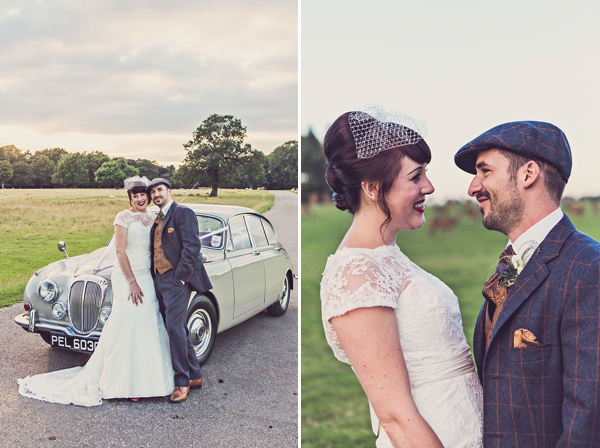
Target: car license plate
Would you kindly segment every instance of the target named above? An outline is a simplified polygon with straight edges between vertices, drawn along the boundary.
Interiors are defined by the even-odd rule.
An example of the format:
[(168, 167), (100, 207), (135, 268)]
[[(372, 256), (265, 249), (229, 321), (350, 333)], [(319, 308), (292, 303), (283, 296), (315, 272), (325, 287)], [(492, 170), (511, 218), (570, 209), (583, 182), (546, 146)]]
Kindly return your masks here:
[(98, 341), (59, 334), (51, 334), (51, 346), (68, 349), (89, 353), (93, 353), (98, 343)]

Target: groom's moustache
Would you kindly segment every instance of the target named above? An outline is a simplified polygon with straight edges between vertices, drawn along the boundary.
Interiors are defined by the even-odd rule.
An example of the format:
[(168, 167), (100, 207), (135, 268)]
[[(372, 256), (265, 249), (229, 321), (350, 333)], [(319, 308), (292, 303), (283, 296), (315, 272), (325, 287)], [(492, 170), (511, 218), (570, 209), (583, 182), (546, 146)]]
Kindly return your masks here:
[(491, 198), (488, 192), (481, 192), (476, 195), (476, 199), (479, 200), (480, 198), (484, 198), (491, 199)]

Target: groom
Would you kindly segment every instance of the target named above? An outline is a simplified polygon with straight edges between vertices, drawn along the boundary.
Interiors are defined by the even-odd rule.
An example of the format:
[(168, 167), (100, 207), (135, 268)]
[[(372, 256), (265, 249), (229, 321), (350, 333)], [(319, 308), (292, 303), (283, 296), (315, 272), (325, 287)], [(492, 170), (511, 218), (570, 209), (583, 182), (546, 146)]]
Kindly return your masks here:
[(192, 210), (173, 201), (170, 196), (172, 190), (170, 182), (163, 178), (155, 178), (147, 187), (148, 195), (161, 210), (151, 231), (152, 274), (154, 278), (156, 293), (169, 337), (172, 362), (175, 373), (174, 381), (175, 389), (170, 398), (170, 402), (181, 402), (187, 399), (190, 387), (202, 387), (202, 380), (200, 369), (186, 323), (187, 308), (192, 289), (201, 293), (213, 288), (199, 257), (201, 246), (196, 215)]
[(485, 228), (506, 234), (509, 240), (496, 269), (483, 288), (484, 302), (475, 327), (473, 351), (484, 392), (484, 446), (513, 447), (580, 446), (600, 446), (600, 243), (577, 230), (560, 208), (562, 194), (571, 172), (572, 161), (569, 144), (563, 132), (549, 123), (526, 121), (503, 124), (492, 128), (461, 148), (454, 157), (458, 168), (475, 175), (467, 192), (478, 201)]

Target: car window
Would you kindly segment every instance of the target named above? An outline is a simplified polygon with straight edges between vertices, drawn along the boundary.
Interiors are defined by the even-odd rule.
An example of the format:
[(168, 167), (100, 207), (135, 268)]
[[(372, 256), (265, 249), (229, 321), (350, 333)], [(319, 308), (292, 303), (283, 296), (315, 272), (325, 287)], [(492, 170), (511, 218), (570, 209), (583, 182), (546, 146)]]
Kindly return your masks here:
[(277, 237), (274, 229), (270, 223), (266, 219), (262, 218), (261, 217), (261, 221), (267, 237), (269, 245), (270, 244), (276, 244), (277, 242)]
[(199, 231), (199, 235), (201, 239), (202, 248), (222, 249), (224, 244), (224, 231), (219, 232), (211, 235), (210, 234), (223, 228), (224, 226), (221, 220), (214, 217), (202, 215), (197, 216)]
[(264, 246), (268, 245), (267, 236), (266, 238), (265, 232), (261, 223), (261, 218), (255, 215), (248, 214), (246, 217), (248, 223), (249, 229), (253, 239), (255, 246)]
[(229, 226), (234, 249), (237, 250), (244, 249), (252, 247), (251, 241), (246, 227), (246, 224), (242, 215), (232, 217), (229, 221)]

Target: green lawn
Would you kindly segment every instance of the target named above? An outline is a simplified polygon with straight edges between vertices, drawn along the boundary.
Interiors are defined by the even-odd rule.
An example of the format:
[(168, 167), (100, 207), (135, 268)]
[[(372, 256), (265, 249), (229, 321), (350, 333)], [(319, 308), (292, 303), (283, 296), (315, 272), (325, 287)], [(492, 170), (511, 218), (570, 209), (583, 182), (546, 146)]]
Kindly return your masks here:
[[(35, 270), (64, 257), (57, 249), (57, 241), (65, 240), (69, 257), (87, 253), (106, 244), (113, 233), (113, 221), (117, 212), (129, 207), (127, 193), (123, 190), (83, 189), (48, 189), (44, 190), (16, 189), (9, 189), (0, 194), (0, 208), (2, 215), (0, 222), (1, 243), (0, 248), (0, 306), (7, 306), (22, 301), (25, 285)], [(198, 189), (188, 195), (183, 203), (213, 203), (243, 205), (263, 213), (273, 205), (274, 195), (265, 191), (220, 189), (217, 197), (209, 198), (207, 189)], [(186, 193), (182, 190), (173, 190), (173, 199), (179, 203)]]
[[(301, 380), (302, 394), (301, 413), (302, 447), (357, 447), (374, 446), (375, 438), (371, 430), (367, 400), (354, 374), (349, 366), (336, 360), (325, 340), (321, 319), (319, 285), (328, 255), (335, 251), (351, 222), (351, 215), (330, 206), (313, 206), (310, 216), (303, 215), (301, 223), (302, 247), (302, 265)], [(451, 231), (431, 233), (430, 225), (436, 212), (434, 207), (426, 211), (428, 223), (421, 229), (399, 233), (397, 242), (402, 251), (416, 263), (442, 280), (451, 287), (459, 299), (465, 332), (470, 345), (476, 319), (482, 303), (481, 288), (489, 273), (493, 271), (499, 255), (507, 241), (504, 235), (484, 229), (478, 212), (471, 218), (463, 205), (454, 205), (446, 212), (449, 216), (459, 218), (458, 224)], [(573, 217), (573, 223), (582, 231), (600, 240), (599, 216), (595, 214), (590, 204), (585, 203), (586, 216)]]

